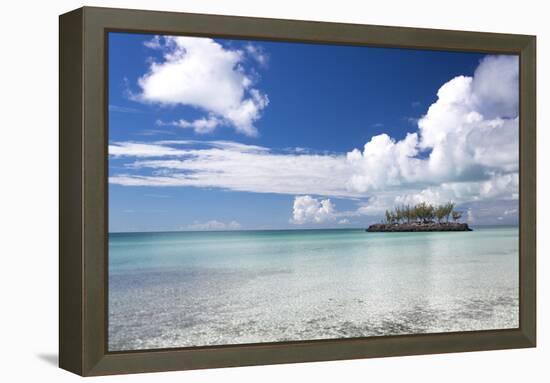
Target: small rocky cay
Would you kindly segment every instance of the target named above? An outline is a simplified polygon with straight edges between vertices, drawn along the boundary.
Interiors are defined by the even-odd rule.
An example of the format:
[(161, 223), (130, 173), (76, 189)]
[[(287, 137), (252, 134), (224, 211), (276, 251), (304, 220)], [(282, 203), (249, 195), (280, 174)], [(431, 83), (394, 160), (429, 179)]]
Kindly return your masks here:
[(385, 215), (385, 222), (370, 225), (366, 230), (368, 232), (427, 232), (450, 231), (472, 231), (468, 224), (460, 222), (463, 213), (455, 210), (455, 205), (452, 201), (442, 205), (434, 206), (425, 202), (422, 202), (413, 206), (409, 205), (404, 205), (397, 207), (392, 210), (386, 210)]

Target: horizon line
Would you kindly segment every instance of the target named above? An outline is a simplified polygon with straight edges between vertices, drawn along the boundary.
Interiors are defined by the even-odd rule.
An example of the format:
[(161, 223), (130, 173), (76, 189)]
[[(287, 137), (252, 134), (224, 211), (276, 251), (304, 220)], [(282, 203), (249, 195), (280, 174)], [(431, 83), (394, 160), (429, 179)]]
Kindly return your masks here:
[[(221, 233), (236, 232), (281, 231), (317, 231), (340, 230), (366, 230), (367, 227), (348, 227), (342, 228), (294, 228), (260, 229), (240, 229), (218, 230), (163, 230), (141, 231), (110, 231), (106, 234), (147, 234), (176, 233)], [(519, 224), (468, 224), (472, 227), (519, 227)]]

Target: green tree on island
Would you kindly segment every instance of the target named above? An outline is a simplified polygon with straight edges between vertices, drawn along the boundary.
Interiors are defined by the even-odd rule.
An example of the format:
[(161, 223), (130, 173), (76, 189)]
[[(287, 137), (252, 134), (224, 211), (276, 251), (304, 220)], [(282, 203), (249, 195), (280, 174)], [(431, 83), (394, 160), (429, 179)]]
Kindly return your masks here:
[(435, 208), (435, 215), (438, 221), (438, 223), (441, 223), (441, 220), (445, 217), (447, 216), (446, 207), (441, 205)]
[(452, 213), (452, 218), (454, 222), (455, 222), (461, 218), (462, 216), (462, 212), (454, 211)]
[(462, 213), (454, 210), (456, 204), (452, 202), (449, 202), (445, 204), (434, 206), (425, 202), (421, 202), (413, 206), (407, 205), (396, 206), (393, 210), (386, 210), (385, 213), (386, 223), (391, 224), (399, 224), (403, 222), (409, 224), (412, 222), (423, 224), (433, 223), (435, 218), (439, 224), (444, 220), (448, 223), (451, 217), (455, 223), (462, 217)]

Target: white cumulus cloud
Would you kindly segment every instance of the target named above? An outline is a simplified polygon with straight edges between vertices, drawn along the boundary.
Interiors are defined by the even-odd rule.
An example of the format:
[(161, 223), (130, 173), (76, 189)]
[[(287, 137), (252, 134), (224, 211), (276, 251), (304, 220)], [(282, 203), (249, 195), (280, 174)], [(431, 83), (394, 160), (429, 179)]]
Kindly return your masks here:
[(145, 44), (148, 48), (160, 50), (163, 54), (162, 60), (150, 63), (149, 71), (138, 79), (140, 92), (132, 96), (135, 100), (166, 105), (187, 105), (205, 111), (210, 117), (192, 122), (178, 122), (181, 127), (191, 127), (201, 133), (215, 129), (221, 122), (232, 126), (239, 132), (249, 136), (254, 136), (258, 133), (254, 124), (260, 117), (261, 111), (268, 105), (268, 97), (253, 86), (254, 75), (246, 71), (243, 65), (246, 52), (236, 49), (230, 49), (209, 38), (174, 36), (157, 36)]
[(418, 154), (418, 139), (416, 133), (408, 134), (405, 139), (397, 142), (386, 134), (374, 136), (369, 142), (364, 145), (364, 149), (362, 153), (357, 148), (347, 154), (347, 162), (353, 170), (353, 174), (347, 184), (348, 189), (364, 193), (368, 191), (383, 189), (389, 186), (398, 186), (405, 182), (412, 181), (418, 178), (421, 170), (420, 163), (422, 161), (414, 157)]
[[(480, 64), (473, 77), (459, 76), (450, 80), (439, 89), (437, 101), (430, 106), (427, 112), (418, 122), (418, 132), (410, 133), (402, 140), (396, 140), (385, 134), (374, 136), (365, 145), (362, 152), (356, 149), (348, 154), (348, 160), (354, 168), (354, 174), (348, 182), (349, 189), (365, 192), (417, 184), (430, 185), (453, 182), (486, 180), (497, 174), (517, 172), (519, 155), (519, 128), (517, 99), (519, 90), (518, 76), (519, 66), (517, 56), (487, 56)], [(492, 94), (487, 84), (494, 81), (500, 75), (503, 79)], [(418, 157), (421, 152), (428, 153), (427, 159)]]
[(308, 195), (300, 196), (295, 197), (293, 207), (293, 215), (290, 223), (298, 224), (313, 223), (321, 223), (334, 220), (335, 218), (335, 211), (334, 206), (330, 200), (331, 199), (320, 199), (314, 198)]

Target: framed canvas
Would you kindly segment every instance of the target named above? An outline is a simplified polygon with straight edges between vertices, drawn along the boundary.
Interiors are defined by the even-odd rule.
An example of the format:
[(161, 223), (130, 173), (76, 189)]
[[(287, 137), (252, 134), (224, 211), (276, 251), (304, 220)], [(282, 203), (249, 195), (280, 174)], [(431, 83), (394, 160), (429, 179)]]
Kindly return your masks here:
[(60, 367), (83, 376), (532, 347), (536, 344), (535, 222), (536, 184), (535, 36), (517, 35), (84, 7), (60, 16)]

